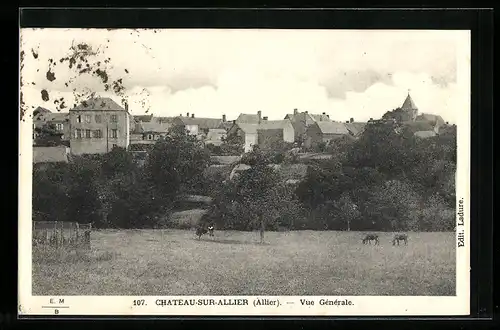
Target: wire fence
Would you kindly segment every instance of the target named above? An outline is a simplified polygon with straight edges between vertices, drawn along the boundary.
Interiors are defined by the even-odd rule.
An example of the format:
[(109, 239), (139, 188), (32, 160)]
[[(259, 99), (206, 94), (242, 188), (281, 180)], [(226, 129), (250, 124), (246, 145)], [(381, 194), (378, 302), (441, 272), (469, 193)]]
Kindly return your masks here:
[(80, 224), (76, 222), (46, 221), (33, 221), (33, 244), (37, 246), (49, 246), (59, 248), (77, 248), (90, 250), (90, 236), (92, 229), (92, 224)]

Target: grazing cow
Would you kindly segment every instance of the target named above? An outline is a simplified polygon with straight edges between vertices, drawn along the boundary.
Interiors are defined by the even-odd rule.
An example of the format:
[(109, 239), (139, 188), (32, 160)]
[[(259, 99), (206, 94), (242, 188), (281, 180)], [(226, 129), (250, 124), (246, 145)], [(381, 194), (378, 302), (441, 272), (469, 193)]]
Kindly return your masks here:
[(392, 241), (392, 245), (396, 245), (396, 242), (398, 246), (400, 245), (400, 241), (404, 241), (405, 245), (407, 245), (408, 238), (407, 234), (395, 234), (393, 239)]
[(378, 245), (379, 243), (379, 236), (375, 234), (367, 234), (362, 240), (363, 244), (370, 244), (371, 246), (371, 241), (373, 240), (375, 245)]
[(200, 239), (202, 235), (209, 233), (208, 234), (213, 237), (214, 235), (214, 226), (210, 226), (206, 227), (202, 226), (199, 226), (196, 230), (196, 234), (198, 237), (198, 239)]

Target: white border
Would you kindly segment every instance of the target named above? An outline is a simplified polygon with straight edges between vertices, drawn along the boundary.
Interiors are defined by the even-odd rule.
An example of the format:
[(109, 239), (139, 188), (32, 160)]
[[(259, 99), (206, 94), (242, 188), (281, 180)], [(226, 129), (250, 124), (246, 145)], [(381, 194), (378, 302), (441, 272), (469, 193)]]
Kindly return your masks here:
[[(456, 195), (458, 213), (458, 200), (463, 197), (465, 225), (457, 227), (457, 244), (459, 231), (464, 231), (465, 246), (456, 248), (456, 296), (447, 297), (415, 296), (394, 297), (388, 296), (316, 297), (283, 296), (277, 297), (252, 296), (242, 297), (200, 297), (184, 296), (180, 297), (100, 296), (32, 296), (31, 277), (32, 266), (31, 259), (31, 226), (32, 164), (32, 118), (25, 113), (24, 120), (20, 121), (19, 156), (19, 227), (18, 312), (20, 316), (31, 315), (63, 316), (68, 315), (207, 315), (304, 316), (397, 316), (411, 315), (418, 316), (441, 315), (468, 315), (470, 298), (470, 252), (469, 237), (470, 225), (469, 210), (470, 192), (469, 188), (470, 176), (470, 31), (451, 31), (461, 49), (457, 53), (457, 83), (464, 97), (463, 108), (456, 109), (458, 134)], [(217, 302), (222, 299), (248, 299), (248, 306), (235, 305), (225, 306), (158, 306), (155, 301), (178, 299), (184, 300), (213, 298)], [(351, 306), (320, 305), (320, 299), (339, 300), (348, 300), (352, 302)], [(273, 300), (278, 306), (254, 306), (256, 298)], [(314, 306), (302, 306), (299, 299), (307, 299), (315, 302)], [(144, 299), (146, 306), (133, 306), (133, 300)], [(49, 305), (56, 306), (62, 304), (70, 308), (41, 308)]]

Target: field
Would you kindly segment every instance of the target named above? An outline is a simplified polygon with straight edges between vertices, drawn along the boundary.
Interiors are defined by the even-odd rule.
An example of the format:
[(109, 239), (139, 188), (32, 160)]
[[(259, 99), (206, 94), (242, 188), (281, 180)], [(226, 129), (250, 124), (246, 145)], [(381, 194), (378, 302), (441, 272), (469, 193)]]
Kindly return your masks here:
[(380, 295), (455, 295), (455, 242), (453, 233), (410, 233), (408, 246), (391, 246), (391, 233), (380, 233), (380, 246), (362, 245), (361, 240), (363, 233), (356, 232), (311, 231), (267, 232), (264, 244), (259, 244), (259, 233), (251, 232), (217, 231), (214, 238), (207, 237), (197, 240), (192, 230), (106, 230), (92, 232), (92, 251), (84, 253), (33, 250), (33, 295)]

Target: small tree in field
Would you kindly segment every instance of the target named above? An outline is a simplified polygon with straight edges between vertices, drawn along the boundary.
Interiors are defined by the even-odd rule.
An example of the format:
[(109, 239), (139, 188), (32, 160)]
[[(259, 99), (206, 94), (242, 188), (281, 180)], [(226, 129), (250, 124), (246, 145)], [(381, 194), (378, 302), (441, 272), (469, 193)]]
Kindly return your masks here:
[(348, 194), (344, 192), (339, 200), (334, 203), (336, 208), (338, 211), (338, 215), (341, 220), (346, 223), (347, 231), (351, 231), (351, 223), (360, 216), (360, 213), (357, 205), (353, 202)]
[(238, 177), (234, 191), (235, 193), (234, 199), (237, 204), (251, 219), (251, 226), (254, 228), (259, 228), (261, 244), (263, 243), (266, 229), (272, 227), (276, 227), (276, 223), (282, 215), (289, 213), (292, 210), (298, 210), (298, 204), (294, 199), (290, 188), (280, 181), (279, 174), (275, 172), (273, 168), (268, 166), (268, 162), (258, 149), (251, 153), (255, 155), (249, 158), (253, 160), (259, 159), (261, 161), (253, 163), (251, 168), (241, 173), (240, 177)]
[(200, 178), (209, 163), (209, 153), (194, 136), (189, 136), (182, 127), (176, 127), (163, 139), (157, 141), (148, 156), (145, 169), (147, 175), (157, 186), (159, 193), (168, 200), (172, 200), (177, 194), (190, 191), (196, 183), (200, 182)]

